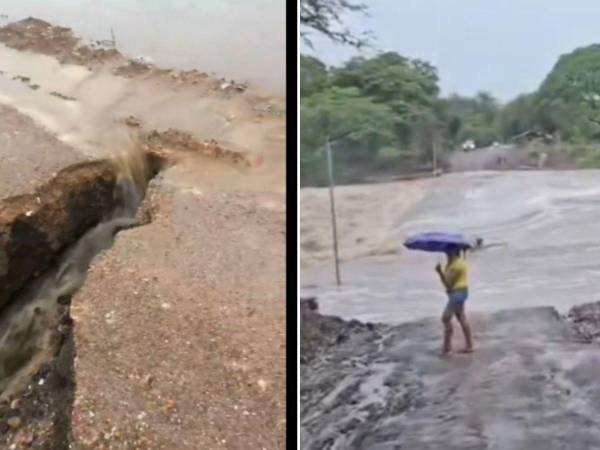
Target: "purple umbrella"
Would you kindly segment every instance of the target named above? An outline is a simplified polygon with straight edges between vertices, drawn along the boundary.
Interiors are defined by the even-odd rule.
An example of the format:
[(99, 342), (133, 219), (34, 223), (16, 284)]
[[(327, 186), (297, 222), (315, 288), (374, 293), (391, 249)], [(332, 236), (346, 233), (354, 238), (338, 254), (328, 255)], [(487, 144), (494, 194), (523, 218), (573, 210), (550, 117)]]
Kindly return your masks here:
[(446, 252), (453, 249), (460, 250), (466, 250), (472, 247), (471, 242), (463, 236), (459, 234), (436, 232), (430, 232), (428, 233), (422, 233), (411, 236), (406, 240), (404, 244), (408, 249), (425, 251), (430, 252)]

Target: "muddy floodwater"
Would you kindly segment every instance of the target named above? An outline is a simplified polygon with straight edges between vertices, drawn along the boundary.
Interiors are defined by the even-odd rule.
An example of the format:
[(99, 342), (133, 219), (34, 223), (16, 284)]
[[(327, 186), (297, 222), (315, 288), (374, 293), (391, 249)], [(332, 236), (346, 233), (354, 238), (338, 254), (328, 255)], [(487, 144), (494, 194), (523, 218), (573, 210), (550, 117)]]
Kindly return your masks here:
[(561, 314), (574, 305), (599, 299), (600, 285), (600, 239), (598, 233), (598, 222), (600, 218), (600, 171), (537, 171), (533, 172), (479, 172), (444, 176), (433, 181), (424, 199), (409, 212), (397, 218), (395, 227), (390, 233), (390, 239), (396, 239), (397, 253), (392, 255), (360, 258), (343, 263), (341, 267), (343, 286), (336, 288), (332, 261), (302, 271), (302, 295), (314, 295), (318, 297), (321, 312), (364, 321), (395, 323), (440, 315), (446, 299), (433, 269), (436, 263), (444, 260), (439, 255), (408, 251), (402, 248), (403, 235), (430, 230), (458, 231), (471, 236), (481, 236), (489, 242), (508, 244), (483, 250), (469, 255), (471, 296), (467, 304), (471, 312), (489, 312), (507, 309), (538, 306), (554, 306)]
[(113, 28), (120, 51), (135, 56), (143, 56), (152, 60), (160, 66), (187, 69), (197, 68), (214, 72), (222, 76), (253, 84), (279, 95), (285, 92), (285, 2), (274, 0), (203, 0), (189, 1), (177, 0), (151, 1), (129, 0), (125, 1), (111, 0), (102, 2), (101, 6), (91, 0), (81, 1), (51, 0), (43, 2), (28, 0), (6, 0), (0, 6), (0, 14), (8, 16), (0, 19), (0, 25), (32, 16), (60, 25), (72, 28), (75, 33), (86, 39), (110, 39)]

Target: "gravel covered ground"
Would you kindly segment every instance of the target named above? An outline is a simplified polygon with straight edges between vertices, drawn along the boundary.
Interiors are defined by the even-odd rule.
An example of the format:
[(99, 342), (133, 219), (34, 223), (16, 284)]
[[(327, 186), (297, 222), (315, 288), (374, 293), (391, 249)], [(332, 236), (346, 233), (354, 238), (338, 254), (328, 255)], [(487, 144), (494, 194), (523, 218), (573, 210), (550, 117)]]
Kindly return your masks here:
[(73, 420), (74, 442), (83, 444), (110, 442), (113, 448), (134, 448), (134, 444), (158, 449), (247, 448), (272, 449), (285, 448), (285, 236), (284, 199), (278, 195), (220, 194), (200, 195), (167, 190), (160, 181), (151, 189), (154, 215), (151, 224), (119, 234), (115, 247), (98, 259), (83, 288), (74, 299), (72, 306), (77, 354), (76, 375), (76, 396)]

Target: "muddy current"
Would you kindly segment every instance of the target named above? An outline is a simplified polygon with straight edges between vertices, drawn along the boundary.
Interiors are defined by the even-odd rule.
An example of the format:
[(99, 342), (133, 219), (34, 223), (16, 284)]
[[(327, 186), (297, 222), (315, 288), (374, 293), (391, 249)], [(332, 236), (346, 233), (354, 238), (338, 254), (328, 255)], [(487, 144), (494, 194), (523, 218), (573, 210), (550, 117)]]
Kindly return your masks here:
[(64, 251), (46, 272), (42, 273), (29, 283), (0, 313), (0, 390), (2, 398), (9, 398), (22, 390), (36, 372), (45, 364), (52, 360), (61, 345), (57, 341), (57, 329), (61, 332), (61, 326), (69, 322), (69, 308), (72, 296), (83, 286), (89, 269), (95, 257), (112, 246), (116, 235), (119, 231), (138, 226), (140, 222), (137, 213), (142, 202), (150, 175), (149, 167), (139, 149), (132, 148), (114, 158), (118, 172), (114, 195), (114, 208), (110, 215), (84, 233), (74, 245)]
[[(514, 308), (541, 306), (553, 306), (563, 313), (575, 304), (597, 300), (600, 287), (600, 246), (597, 233), (597, 224), (600, 214), (598, 204), (600, 171), (480, 172), (448, 175), (435, 180), (429, 185), (425, 197), (410, 210), (385, 221), (387, 236), (390, 246), (387, 255), (357, 258), (341, 264), (343, 286), (336, 287), (332, 261), (306, 270), (302, 273), (303, 295), (317, 295), (322, 312), (365, 321), (395, 323), (439, 316), (446, 299), (433, 270), (436, 263), (444, 261), (440, 255), (408, 251), (401, 246), (406, 236), (412, 233), (434, 230), (457, 231), (472, 237), (481, 236), (489, 243), (501, 244), (469, 255), (471, 294), (468, 303), (469, 311), (476, 314)], [(402, 195), (402, 184), (396, 188), (397, 195)]]

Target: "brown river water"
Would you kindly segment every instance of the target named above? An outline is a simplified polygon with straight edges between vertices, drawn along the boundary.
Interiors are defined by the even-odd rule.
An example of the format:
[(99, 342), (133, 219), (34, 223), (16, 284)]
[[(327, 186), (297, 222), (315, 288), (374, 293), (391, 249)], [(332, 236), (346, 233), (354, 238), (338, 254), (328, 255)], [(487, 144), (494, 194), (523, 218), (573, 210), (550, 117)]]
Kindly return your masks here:
[(433, 269), (436, 263), (444, 260), (441, 255), (408, 251), (402, 247), (404, 237), (411, 233), (432, 230), (455, 231), (471, 236), (480, 236), (490, 242), (507, 244), (473, 253), (469, 257), (471, 293), (466, 305), (469, 311), (487, 312), (533, 306), (553, 306), (563, 313), (573, 305), (600, 299), (600, 242), (597, 225), (600, 218), (600, 171), (537, 171), (533, 172), (476, 172), (443, 176), (433, 181), (424, 199), (409, 212), (398, 216), (387, 232), (387, 241), (395, 242), (395, 254), (352, 259), (341, 264), (343, 285), (338, 288), (335, 284), (332, 260), (302, 271), (302, 296), (317, 295), (322, 313), (367, 321), (395, 323), (440, 315), (446, 299)]

